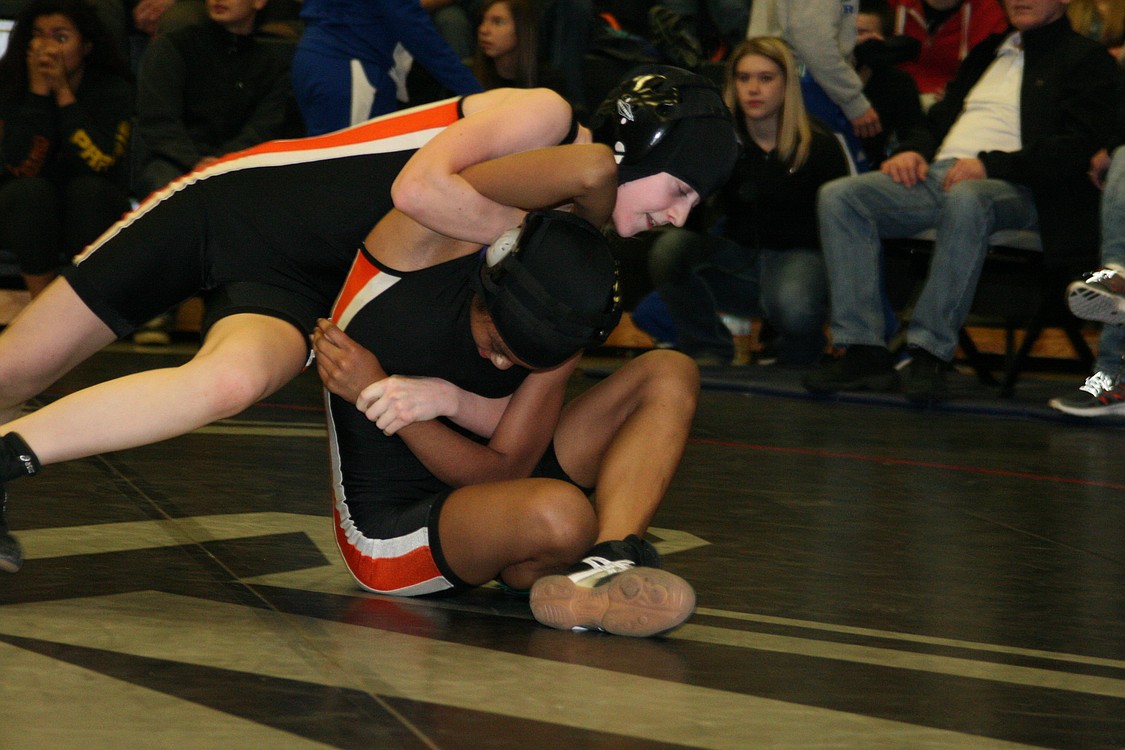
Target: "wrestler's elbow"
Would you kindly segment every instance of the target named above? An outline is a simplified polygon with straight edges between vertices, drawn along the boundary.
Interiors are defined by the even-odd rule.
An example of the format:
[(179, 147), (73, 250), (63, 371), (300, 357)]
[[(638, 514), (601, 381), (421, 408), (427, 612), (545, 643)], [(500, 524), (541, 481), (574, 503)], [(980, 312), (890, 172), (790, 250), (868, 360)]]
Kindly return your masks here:
[(423, 207), (426, 201), (425, 194), (427, 183), (423, 172), (416, 170), (411, 170), (408, 165), (393, 182), (391, 188), (391, 196), (394, 206), (400, 211), (410, 216), (415, 216), (417, 211)]

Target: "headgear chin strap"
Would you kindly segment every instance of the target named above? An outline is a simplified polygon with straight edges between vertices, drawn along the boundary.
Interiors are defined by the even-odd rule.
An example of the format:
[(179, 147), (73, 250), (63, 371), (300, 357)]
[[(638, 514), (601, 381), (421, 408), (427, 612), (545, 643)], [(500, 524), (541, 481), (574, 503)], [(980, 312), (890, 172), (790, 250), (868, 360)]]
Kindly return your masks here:
[(559, 365), (581, 350), (602, 344), (621, 318), (617, 266), (604, 235), (588, 222), (566, 211), (532, 211), (518, 230), (506, 233), (484, 252), (478, 275), (478, 290), (503, 341), (518, 359), (536, 369), (545, 369)]

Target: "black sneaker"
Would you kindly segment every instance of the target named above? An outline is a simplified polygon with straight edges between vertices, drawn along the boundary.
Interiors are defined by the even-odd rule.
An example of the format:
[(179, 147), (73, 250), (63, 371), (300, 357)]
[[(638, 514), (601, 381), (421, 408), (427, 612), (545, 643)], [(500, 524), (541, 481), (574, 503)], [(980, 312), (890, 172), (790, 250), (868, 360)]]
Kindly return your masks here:
[(1051, 399), (1048, 403), (1052, 408), (1072, 415), (1084, 417), (1096, 417), (1117, 414), (1125, 414), (1125, 386), (1121, 382), (1120, 377), (1113, 377), (1105, 372), (1098, 372), (1087, 379), (1084, 384), (1072, 395)]
[(913, 403), (938, 403), (948, 399), (948, 386), (946, 380), (947, 363), (923, 348), (910, 348), (911, 360), (908, 366), (903, 388), (906, 398)]
[(1067, 290), (1067, 300), (1070, 310), (1079, 318), (1111, 324), (1125, 323), (1125, 270), (1117, 266), (1110, 265), (1093, 273), (1084, 279), (1070, 284)]
[(18, 541), (9, 531), (5, 516), (7, 496), (5, 489), (0, 484), (0, 571), (12, 573), (18, 572), (22, 566), (23, 558), (21, 546)]
[(899, 380), (891, 353), (885, 347), (865, 345), (850, 345), (842, 356), (821, 364), (803, 377), (802, 383), (807, 390), (814, 393), (834, 393), (840, 391), (892, 391), (898, 388)]
[(646, 637), (667, 631), (683, 623), (694, 611), (696, 598), (693, 588), (680, 577), (659, 568), (659, 553), (647, 542), (632, 535), (624, 540), (601, 543), (590, 550), (586, 557), (563, 574), (547, 576), (536, 581), (531, 590), (530, 606), (537, 621), (554, 629), (597, 630), (625, 636)]

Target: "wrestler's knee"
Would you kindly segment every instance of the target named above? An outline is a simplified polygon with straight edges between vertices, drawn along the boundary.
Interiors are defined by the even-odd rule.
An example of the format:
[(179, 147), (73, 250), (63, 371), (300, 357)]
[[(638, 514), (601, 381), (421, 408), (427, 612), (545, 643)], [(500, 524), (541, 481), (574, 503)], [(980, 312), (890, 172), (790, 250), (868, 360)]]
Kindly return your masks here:
[(192, 387), (197, 388), (197, 396), (210, 414), (213, 420), (234, 416), (276, 390), (272, 385), (276, 380), (268, 370), (251, 362), (240, 361), (235, 358), (220, 356), (205, 356), (192, 361), (184, 367), (202, 377), (191, 377)]
[(653, 350), (634, 360), (644, 367), (645, 373), (640, 388), (642, 396), (677, 400), (694, 411), (700, 387), (700, 376), (698, 367), (694, 360), (683, 353), (671, 350)]
[(572, 562), (595, 542), (598, 530), (596, 514), (589, 500), (579, 488), (566, 482), (548, 480), (540, 483), (529, 493), (523, 517), (527, 538), (535, 540), (536, 552), (535, 558)]

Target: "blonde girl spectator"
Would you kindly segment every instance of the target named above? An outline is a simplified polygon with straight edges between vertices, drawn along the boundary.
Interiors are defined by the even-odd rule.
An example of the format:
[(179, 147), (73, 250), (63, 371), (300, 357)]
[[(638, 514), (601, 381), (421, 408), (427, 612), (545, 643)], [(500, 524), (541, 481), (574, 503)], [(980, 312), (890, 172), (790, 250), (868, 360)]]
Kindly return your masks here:
[(653, 275), (675, 322), (678, 347), (704, 365), (730, 362), (733, 352), (732, 338), (721, 319), (720, 312), (742, 317), (764, 317), (776, 332), (779, 363), (802, 368), (817, 363), (824, 349), (828, 302), (827, 280), (816, 231), (816, 194), (821, 184), (849, 174), (849, 164), (839, 138), (805, 113), (798, 70), (788, 45), (778, 37), (758, 37), (747, 40), (733, 51), (728, 61), (724, 97), (732, 111), (742, 148), (732, 176), (718, 194), (717, 209), (722, 218), (708, 235), (678, 230), (665, 230), (652, 249)]

